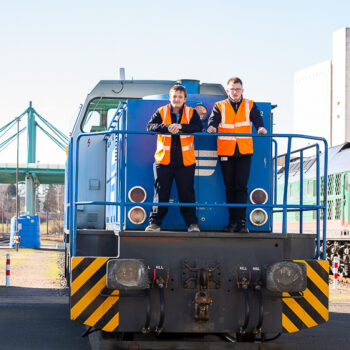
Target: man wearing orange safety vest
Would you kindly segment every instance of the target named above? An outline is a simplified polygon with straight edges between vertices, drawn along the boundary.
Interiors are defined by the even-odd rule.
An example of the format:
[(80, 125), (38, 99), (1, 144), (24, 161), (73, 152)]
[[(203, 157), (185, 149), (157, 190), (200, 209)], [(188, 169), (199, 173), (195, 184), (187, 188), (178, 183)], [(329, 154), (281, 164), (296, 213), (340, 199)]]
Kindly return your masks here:
[[(209, 118), (207, 132), (212, 133), (237, 133), (252, 134), (252, 123), (259, 134), (267, 134), (260, 112), (253, 101), (243, 98), (243, 84), (240, 78), (234, 77), (228, 80), (226, 91), (228, 95), (227, 99), (216, 103)], [(251, 161), (251, 157), (253, 153), (253, 139), (250, 137), (220, 136), (217, 139), (217, 151), (223, 176), (226, 192), (226, 199), (227, 203), (247, 203), (248, 192), (247, 187), (250, 171)], [(229, 207), (229, 224), (224, 229), (225, 232), (238, 232), (247, 233), (249, 232), (246, 226), (246, 207)]]
[[(153, 202), (169, 202), (171, 188), (173, 180), (175, 179), (180, 203), (195, 203), (194, 183), (195, 165), (194, 136), (190, 135), (176, 135), (179, 133), (189, 133), (200, 132), (202, 129), (201, 121), (197, 111), (185, 105), (187, 94), (185, 87), (181, 85), (175, 85), (170, 89), (169, 96), (170, 104), (159, 108), (152, 117), (147, 126), (147, 130), (158, 132), (157, 141), (157, 147), (155, 155), (155, 162), (153, 166), (155, 182), (154, 187), (154, 197)], [(149, 221), (146, 231), (160, 231), (160, 225), (168, 210), (168, 206), (154, 206), (150, 214)], [(188, 232), (199, 231), (198, 222), (196, 215), (196, 208), (189, 206), (181, 206), (180, 211), (188, 228)]]

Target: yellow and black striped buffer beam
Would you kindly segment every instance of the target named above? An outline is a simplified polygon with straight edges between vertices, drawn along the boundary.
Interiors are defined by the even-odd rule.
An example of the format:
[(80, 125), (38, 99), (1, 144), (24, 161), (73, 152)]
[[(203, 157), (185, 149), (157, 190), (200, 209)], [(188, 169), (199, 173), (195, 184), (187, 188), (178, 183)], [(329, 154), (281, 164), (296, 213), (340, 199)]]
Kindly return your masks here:
[(115, 331), (119, 325), (118, 290), (108, 291), (107, 295), (111, 294), (112, 296), (102, 296), (100, 293), (104, 295), (103, 290), (106, 285), (106, 264), (109, 258), (73, 257), (71, 261), (71, 310), (71, 319), (92, 327), (109, 332)]
[(295, 297), (295, 293), (283, 293), (282, 299), (283, 303), (282, 316), (282, 321), (283, 331), (289, 333), (300, 331), (301, 329), (310, 328), (326, 322), (328, 321), (329, 317), (328, 303), (329, 299), (329, 262), (324, 260), (312, 260), (308, 261), (302, 260), (295, 260), (295, 262), (305, 263), (307, 270), (307, 287), (302, 296), (300, 297)]

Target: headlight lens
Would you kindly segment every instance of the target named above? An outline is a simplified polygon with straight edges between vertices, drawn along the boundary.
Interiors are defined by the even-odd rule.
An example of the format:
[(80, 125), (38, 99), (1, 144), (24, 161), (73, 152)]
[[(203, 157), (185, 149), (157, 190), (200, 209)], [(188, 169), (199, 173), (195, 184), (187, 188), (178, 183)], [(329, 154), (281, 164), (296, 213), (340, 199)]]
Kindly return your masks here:
[(115, 259), (107, 261), (107, 288), (111, 289), (124, 290), (134, 289), (135, 290), (141, 290), (149, 288), (148, 268), (144, 262), (144, 261), (136, 259)]
[(135, 206), (130, 209), (128, 213), (128, 217), (131, 223), (138, 225), (142, 224), (146, 219), (146, 213), (145, 209), (139, 206)]
[(250, 194), (250, 199), (251, 203), (256, 204), (264, 204), (266, 203), (268, 199), (268, 195), (266, 191), (264, 189), (260, 188), (255, 188)]
[(267, 267), (266, 276), (266, 286), (268, 290), (275, 292), (297, 292), (304, 291), (307, 286), (307, 280), (306, 265), (303, 263), (289, 262), (285, 261), (272, 264)]
[(268, 215), (266, 211), (264, 209), (260, 208), (255, 208), (250, 214), (249, 218), (252, 224), (256, 226), (262, 226), (266, 223), (268, 219)]
[(147, 197), (147, 194), (144, 188), (140, 186), (133, 186), (129, 191), (128, 196), (130, 201), (140, 203), (145, 201)]

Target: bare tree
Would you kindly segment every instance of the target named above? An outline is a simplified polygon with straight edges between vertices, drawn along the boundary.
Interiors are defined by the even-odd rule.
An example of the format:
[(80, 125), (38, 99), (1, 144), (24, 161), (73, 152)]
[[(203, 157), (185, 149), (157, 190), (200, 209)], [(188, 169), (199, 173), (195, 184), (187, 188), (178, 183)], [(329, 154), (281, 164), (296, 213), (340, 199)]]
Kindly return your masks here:
[(57, 210), (57, 190), (55, 185), (50, 184), (47, 190), (43, 207), (46, 212), (52, 212)]

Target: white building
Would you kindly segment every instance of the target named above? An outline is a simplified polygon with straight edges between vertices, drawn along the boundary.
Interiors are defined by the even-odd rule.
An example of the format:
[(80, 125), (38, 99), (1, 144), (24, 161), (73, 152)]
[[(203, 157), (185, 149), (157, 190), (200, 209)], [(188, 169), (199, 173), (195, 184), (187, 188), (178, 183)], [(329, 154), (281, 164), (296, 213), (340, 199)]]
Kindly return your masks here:
[(315, 65), (297, 72), (294, 75), (294, 132), (299, 133), (325, 137), (331, 147), (350, 141), (350, 28), (343, 28), (333, 33), (333, 46), (332, 59), (328, 61)]

